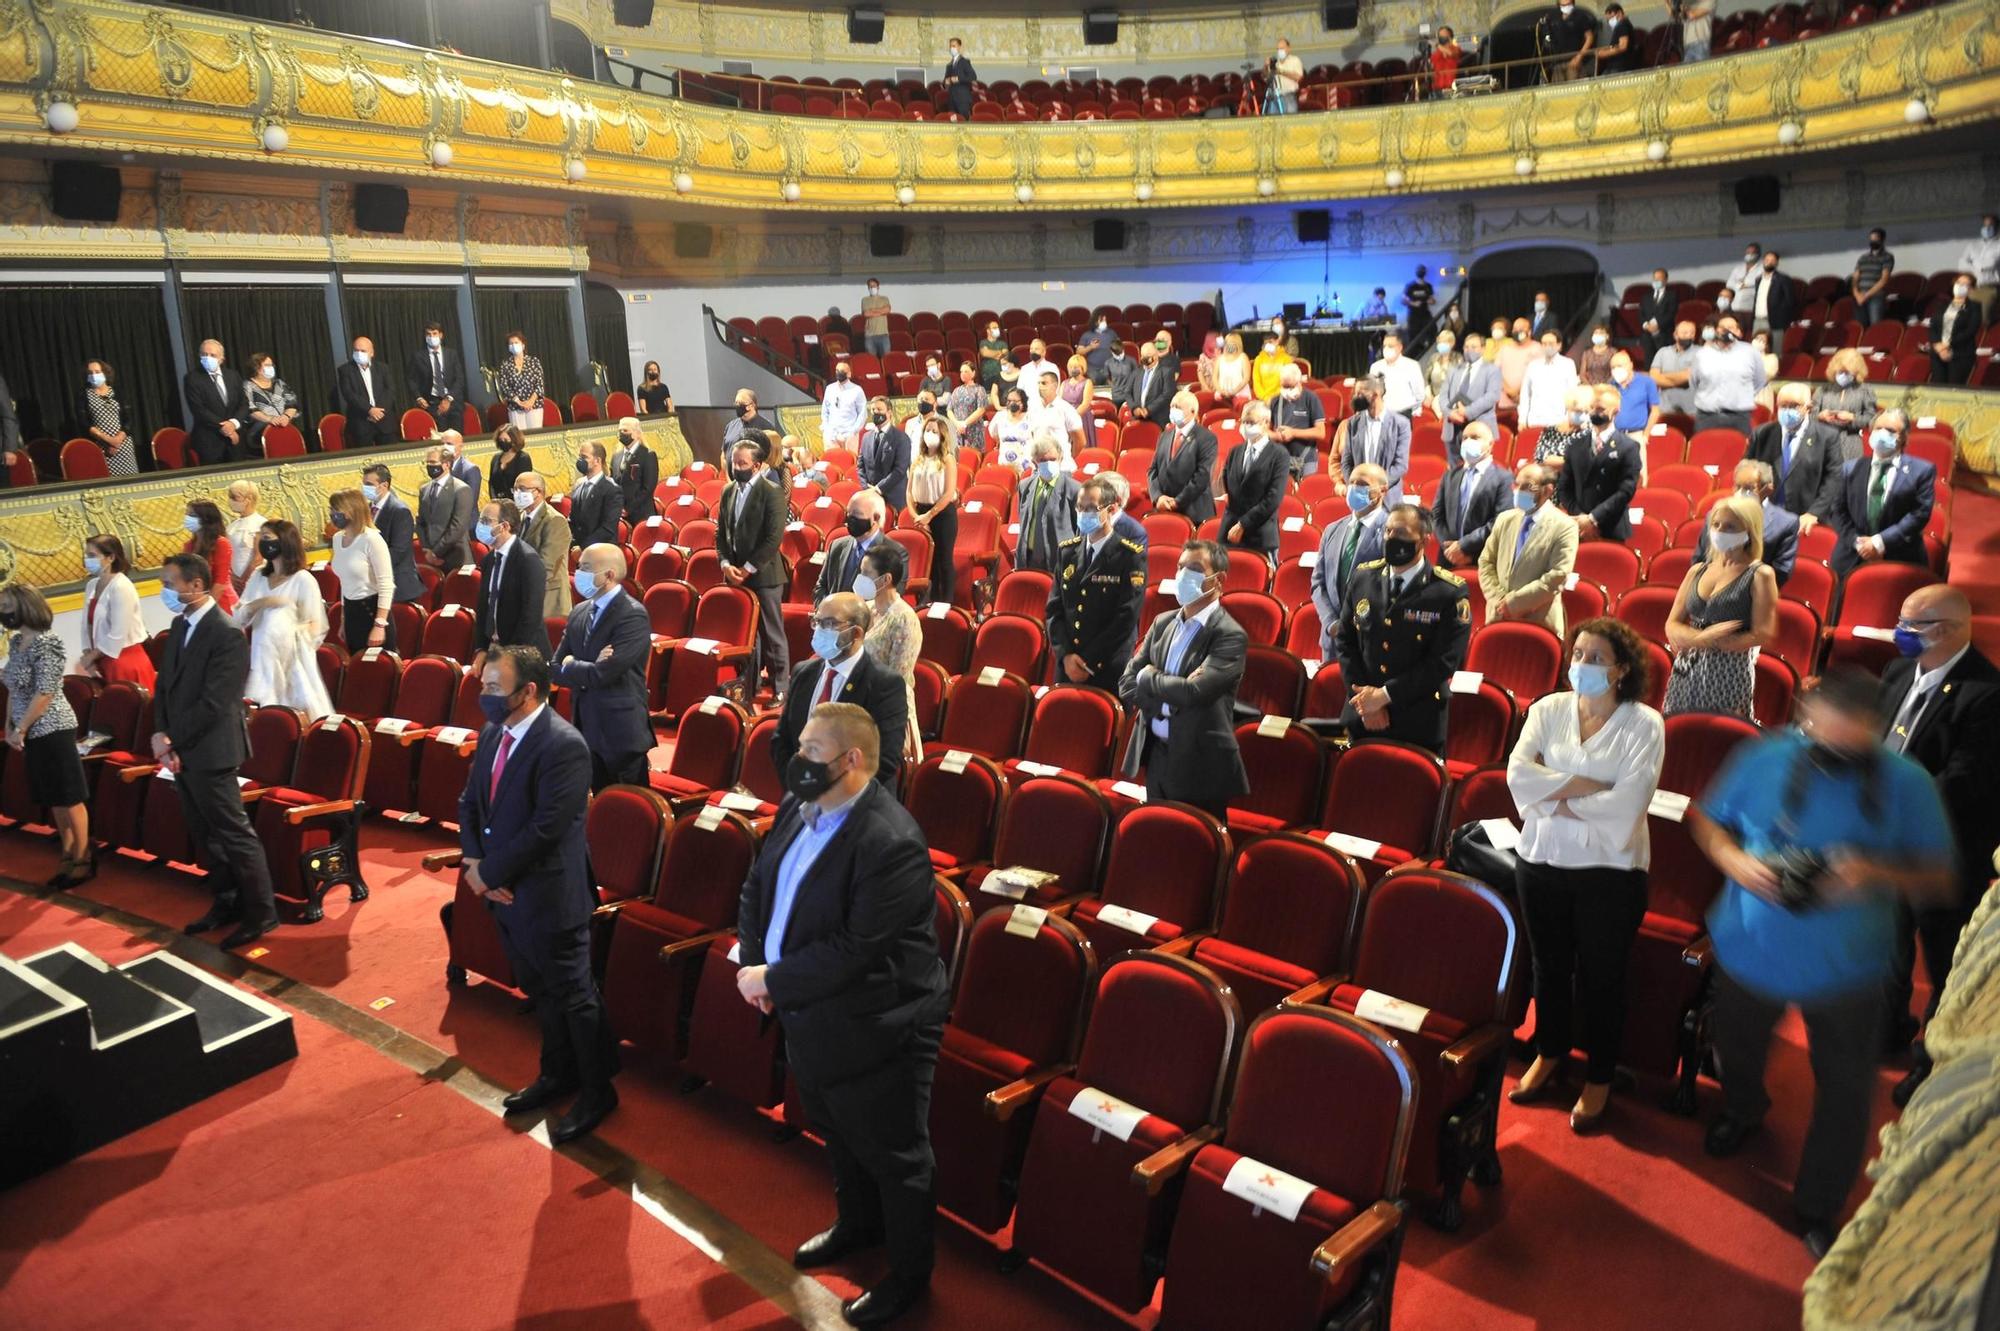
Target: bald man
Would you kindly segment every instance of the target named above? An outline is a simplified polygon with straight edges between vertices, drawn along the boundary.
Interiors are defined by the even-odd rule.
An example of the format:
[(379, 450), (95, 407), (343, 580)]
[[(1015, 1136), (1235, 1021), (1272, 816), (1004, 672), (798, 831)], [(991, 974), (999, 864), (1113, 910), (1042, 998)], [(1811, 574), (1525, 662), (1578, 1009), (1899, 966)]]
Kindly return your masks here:
[(393, 443), (400, 439), (400, 399), (385, 367), (376, 361), (372, 342), (367, 336), (353, 338), (349, 363), (340, 366), (336, 375), (336, 396), (345, 419), (344, 441), (351, 448)]
[(649, 617), (643, 607), (622, 589), (627, 565), (619, 546), (601, 542), (583, 549), (573, 580), (577, 601), (555, 655), (554, 682), (571, 689), (574, 724), (591, 748), (593, 793), (617, 783), (645, 785), (653, 739), (647, 705), (645, 677), (651, 638)]
[[(1878, 709), (1886, 721), (1885, 745), (1913, 759), (1933, 775), (1951, 822), (1957, 849), (1958, 892), (1948, 903), (1918, 910), (1899, 903), (1896, 964), (1888, 983), (1891, 1019), (1889, 1042), (1898, 1046), (1917, 1032), (1910, 1010), (1915, 949), (1920, 945), (1932, 989), (1924, 1021), (1935, 1013), (1959, 935), (1993, 875), (1993, 854), (2000, 841), (2000, 808), (1993, 797), (2000, 788), (2000, 670), (1971, 644), (1971, 605), (1959, 588), (1937, 584), (1916, 590), (1904, 601), (1896, 628), (1899, 656), (1883, 673)], [(1931, 1068), (1920, 1040), (1912, 1050), (1912, 1072), (1894, 1089), (1897, 1104), (1904, 1103)]]

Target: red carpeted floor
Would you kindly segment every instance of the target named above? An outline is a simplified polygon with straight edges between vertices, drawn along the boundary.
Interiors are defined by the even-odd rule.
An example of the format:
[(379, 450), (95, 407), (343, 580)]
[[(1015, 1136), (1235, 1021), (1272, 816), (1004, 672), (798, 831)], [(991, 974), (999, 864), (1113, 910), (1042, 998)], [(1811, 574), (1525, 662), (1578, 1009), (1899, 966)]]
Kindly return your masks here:
[[(264, 1317), (302, 1290), (349, 1329), (422, 1325), (737, 1326), (784, 1318), (756, 1295), (584, 1172), (370, 1050), (301, 1019), (299, 1061), (0, 1198), (0, 1249), (10, 1277), (0, 1295), (0, 1326), (77, 1327), (109, 1324), (93, 1264), (146, 1264), (144, 1326), (222, 1325)], [(1615, 1101), (1615, 1127), (1595, 1140), (1573, 1137), (1564, 1110), (1502, 1108), (1500, 1188), (1469, 1191), (1465, 1229), (1450, 1237), (1413, 1224), (1397, 1296), (1397, 1328), (1645, 1328), (1702, 1323), (1750, 1329), (1796, 1325), (1809, 1258), (1787, 1227), (1789, 1178), (1803, 1131), (1811, 1084), (1798, 1027), (1788, 1022), (1773, 1058), (1770, 1129), (1733, 1162), (1709, 1161), (1700, 1150), (1701, 1125), (1654, 1108), (1654, 1087)], [(369, 902), (330, 901), (325, 922), (279, 929), (255, 963), (321, 989), (375, 1015), (504, 1084), (524, 1083), (535, 1071), (535, 1028), (507, 991), (479, 982), (455, 991), (442, 983), (446, 948), (435, 914), (450, 885), (420, 870), (419, 856), (444, 844), (437, 834), (376, 821), (364, 833)], [(767, 1120), (712, 1093), (679, 1094), (675, 1069), (635, 1055), (619, 1082), (623, 1105), (600, 1135), (723, 1213), (754, 1241), (782, 1254), (831, 1218), (831, 1199), (818, 1147), (809, 1141), (773, 1142)], [(1002, 1278), (986, 1239), (946, 1224), (934, 1300), (914, 1328), (1118, 1327), (1126, 1323), (1036, 1269)], [(203, 910), (199, 881), (171, 870), (124, 862), (108, 864), (84, 895), (149, 919), (177, 924)], [(80, 929), (45, 905), (0, 894), (0, 946), (18, 955)], [(51, 847), (0, 830), (9, 875), (35, 882), (54, 868)], [(879, 1272), (861, 1266), (825, 1282), (844, 1295)], [(1888, 1115), (1887, 1069), (1878, 1111)]]

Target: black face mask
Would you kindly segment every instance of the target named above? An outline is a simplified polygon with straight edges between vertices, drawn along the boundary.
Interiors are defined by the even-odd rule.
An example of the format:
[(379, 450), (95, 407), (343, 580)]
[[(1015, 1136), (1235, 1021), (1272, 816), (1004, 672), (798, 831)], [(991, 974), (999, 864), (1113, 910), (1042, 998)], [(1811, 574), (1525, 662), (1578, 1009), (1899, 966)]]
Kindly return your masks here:
[(788, 761), (784, 775), (786, 789), (802, 801), (811, 802), (823, 795), (838, 779), (832, 770), (832, 762), (814, 762), (801, 753), (794, 753)]
[(590, 471), (589, 458), (579, 457), (576, 461), (576, 469), (580, 475), (588, 475)]
[(851, 377), (851, 372), (844, 369), (836, 372), (836, 378), (841, 382), (848, 382)]
[(858, 540), (866, 536), (872, 529), (872, 523), (866, 518), (849, 515), (845, 519), (845, 527), (850, 536)]
[[(917, 410), (920, 415), (929, 415), (933, 413), (935, 409), (934, 404), (927, 402), (920, 402), (917, 407)], [(878, 417), (878, 424), (881, 422)]]
[(1008, 401), (1009, 410), (1015, 412), (1024, 412), (1026, 407), (1026, 399), (1014, 398)]
[(1693, 344), (1693, 340), (1689, 338), (1675, 338), (1675, 344), (1677, 348), (1684, 351), (1690, 349)]
[(258, 553), (267, 560), (275, 560), (281, 552), (281, 543), (275, 538), (259, 540), (257, 547)]
[(732, 477), (739, 484), (747, 484), (755, 475), (755, 470), (746, 468), (732, 469)]
[(1386, 561), (1392, 568), (1400, 568), (1409, 564), (1417, 558), (1419, 547), (1416, 541), (1406, 537), (1388, 536), (1383, 540), (1383, 550)]
[(631, 447), (634, 441), (630, 434), (620, 433), (618, 437), (621, 447)]
[(1885, 247), (1885, 240), (1871, 238), (1869, 242), (1870, 251), (1879, 252)]
[(337, 529), (343, 529), (349, 525), (349, 515), (341, 510), (330, 513), (331, 523)]
[(1352, 400), (1353, 409), (1356, 414), (1366, 414), (1370, 412), (1372, 407), (1372, 400), (1367, 394), (1358, 394)]
[(1588, 418), (1591, 424), (1600, 429), (1606, 427), (1611, 423), (1612, 417), (1604, 411), (1599, 410), (1591, 412)]
[(755, 414), (755, 406), (746, 402), (739, 407), (739, 412), (742, 417), (747, 419)]
[(874, 425), (879, 428), (885, 425), (888, 418), (886, 414), (881, 412), (876, 412), (871, 414), (870, 418)]
[(8, 612), (0, 613), (0, 628), (10, 632), (18, 630), (22, 627), (22, 618), (18, 613), (10, 611)]
[(441, 464), (426, 464), (425, 469), (428, 476), (433, 479), (439, 478), (443, 474), (444, 468)]

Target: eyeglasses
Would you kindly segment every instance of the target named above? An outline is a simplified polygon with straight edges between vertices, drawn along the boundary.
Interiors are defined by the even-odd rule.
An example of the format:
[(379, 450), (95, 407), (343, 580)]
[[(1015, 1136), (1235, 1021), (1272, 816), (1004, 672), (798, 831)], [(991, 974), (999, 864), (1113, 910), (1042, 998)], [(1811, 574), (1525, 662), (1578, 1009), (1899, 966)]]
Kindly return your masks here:
[(1957, 624), (1956, 620), (1943, 618), (1917, 619), (1899, 618), (1895, 627), (1902, 629), (1919, 630), (1942, 625), (1947, 626)]
[(811, 620), (811, 627), (815, 629), (822, 629), (835, 632), (843, 631), (847, 626), (844, 622), (834, 619), (819, 617)]

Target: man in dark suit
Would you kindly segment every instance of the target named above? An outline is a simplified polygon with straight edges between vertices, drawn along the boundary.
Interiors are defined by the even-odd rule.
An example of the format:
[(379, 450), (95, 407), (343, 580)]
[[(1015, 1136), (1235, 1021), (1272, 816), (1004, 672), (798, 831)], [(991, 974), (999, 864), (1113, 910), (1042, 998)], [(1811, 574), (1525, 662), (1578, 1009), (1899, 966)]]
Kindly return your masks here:
[(1155, 511), (1180, 513), (1198, 526), (1214, 515), (1213, 473), (1218, 444), (1214, 433), (1200, 423), (1195, 394), (1184, 390), (1173, 396), (1168, 425), (1159, 438), (1148, 472), (1148, 492)]
[(1139, 346), (1139, 366), (1132, 404), (1133, 418), (1151, 421), (1166, 429), (1170, 421), (1171, 403), (1178, 389), (1176, 370), (1168, 365), (1155, 344), (1148, 342)]
[(1531, 340), (1538, 341), (1545, 332), (1560, 331), (1561, 319), (1553, 309), (1547, 292), (1539, 291), (1534, 294), (1532, 314), (1528, 321)]
[(570, 493), (569, 519), (573, 543), (580, 548), (598, 544), (617, 544), (624, 501), (623, 493), (605, 472), (606, 452), (602, 443), (590, 441), (580, 444), (577, 464), (580, 477)]
[(949, 57), (942, 80), (946, 88), (951, 109), (961, 122), (969, 120), (974, 100), (973, 86), (977, 79), (977, 74), (972, 64), (964, 54), (961, 39), (954, 37), (949, 40)]
[(1018, 485), (1016, 507), (1020, 528), (1016, 541), (1014, 564), (1017, 568), (1056, 571), (1062, 544), (1076, 536), (1075, 508), (1081, 487), (1074, 474), (1061, 471), (1062, 445), (1053, 435), (1036, 436), (1029, 446), (1034, 470)]
[(440, 446), (427, 450), (425, 466), (428, 479), (418, 495), (417, 534), (428, 560), (442, 570), (451, 571), (469, 563), (476, 509), (474, 491), (447, 468), (445, 449)]
[(1499, 365), (1484, 358), (1484, 340), (1478, 333), (1466, 335), (1463, 361), (1452, 370), (1438, 399), (1437, 407), (1441, 420), (1441, 438), (1449, 456), (1455, 453), (1467, 427), (1476, 422), (1485, 426), (1489, 432), (1497, 430), (1497, 405), (1503, 388)]
[(745, 670), (746, 702), (754, 699), (760, 679), (768, 671), (775, 692), (781, 696), (790, 677), (789, 650), (782, 614), (782, 599), (789, 579), (779, 549), (789, 514), (786, 496), (773, 486), (763, 483), (760, 462), (763, 451), (753, 441), (741, 440), (729, 450), (730, 479), (717, 504), (716, 548), (725, 582), (751, 592), (759, 606), (758, 642)]
[(1075, 507), (1081, 534), (1063, 542), (1046, 610), (1050, 646), (1056, 654), (1057, 682), (1093, 685), (1115, 694), (1122, 669), (1132, 650), (1147, 577), (1145, 546), (1113, 532), (1120, 509), (1115, 486), (1103, 475), (1084, 483)]
[(593, 792), (618, 783), (645, 784), (653, 738), (646, 702), (646, 672), (651, 643), (650, 620), (644, 608), (621, 587), (627, 571), (622, 549), (613, 544), (593, 544), (582, 551), (574, 578), (578, 599), (554, 656), (553, 681), (572, 690), (572, 710), (576, 728), (589, 743)]
[(1441, 562), (1449, 568), (1476, 564), (1494, 519), (1512, 503), (1513, 476), (1492, 458), (1493, 432), (1483, 421), (1466, 425), (1453, 464), (1441, 479), (1430, 503), (1441, 547)]
[(1768, 464), (1773, 474), (1779, 501), (1788, 512), (1797, 516), (1802, 532), (1831, 520), (1838, 499), (1843, 463), (1841, 434), (1835, 426), (1812, 418), (1809, 387), (1801, 383), (1787, 383), (1777, 393), (1777, 418), (1755, 429), (1746, 448), (1745, 460)]
[(1387, 411), (1384, 406), (1385, 385), (1379, 378), (1371, 378), (1357, 382), (1352, 403), (1354, 412), (1343, 424), (1340, 439), (1341, 472), (1344, 477), (1366, 462), (1383, 468), (1389, 480), (1387, 503), (1392, 507), (1402, 501), (1402, 483), (1409, 467), (1412, 432), (1411, 419), (1399, 413)]
[(471, 663), (475, 674), (482, 669), (488, 656), (504, 646), (532, 646), (546, 657), (550, 646), (543, 611), (545, 572), (540, 556), (528, 542), (516, 538), (521, 514), (510, 498), (487, 502), (477, 529), (478, 539), (490, 549), (481, 566), (481, 591), (475, 626), (476, 653)]
[(153, 757), (173, 778), (183, 818), (207, 875), (213, 902), (207, 913), (185, 926), (184, 933), (198, 934), (236, 923), (222, 945), (229, 950), (247, 944), (278, 926), (269, 862), (244, 810), (237, 774), (250, 749), (244, 695), (249, 666), (248, 640), (216, 606), (210, 592), (212, 573), (206, 560), (190, 553), (167, 556), (161, 571), (161, 603), (179, 617), (168, 627), (154, 694)]
[(859, 444), (857, 459), (857, 475), (863, 484), (877, 490), (890, 510), (900, 512), (906, 505), (908, 473), (912, 457), (912, 445), (908, 434), (893, 422), (891, 405), (886, 398), (878, 397), (869, 403), (870, 415)]
[(1350, 511), (1325, 529), (1309, 583), (1311, 598), (1320, 622), (1320, 661), (1332, 661), (1336, 655), (1336, 638), (1344, 612), (1348, 587), (1356, 570), (1365, 563), (1379, 560), (1387, 512), (1385, 501), (1388, 487), (1386, 474), (1379, 465), (1364, 463), (1348, 474), (1346, 499)]
[[(1943, 583), (1917, 589), (1903, 602), (1896, 631), (1900, 656), (1883, 670), (1878, 710), (1886, 720), (1884, 744), (1917, 762), (1933, 775), (1955, 834), (1959, 890), (1948, 903), (1915, 909), (1899, 897), (1897, 959), (1888, 984), (1893, 1043), (1900, 1044), (1916, 1033), (1909, 1013), (1915, 950), (1920, 944), (1932, 992), (1923, 1020), (1933, 1017), (1950, 972), (1956, 942), (1992, 878), (1994, 849), (2000, 842), (2000, 814), (1992, 795), (2000, 786), (2000, 670), (1971, 643), (1971, 604), (1963, 591)], [(1894, 1090), (1895, 1102), (1902, 1104), (1930, 1072), (1930, 1059), (1919, 1040), (1913, 1049), (1912, 1070)]]
[(1384, 529), (1383, 558), (1355, 569), (1337, 637), (1338, 658), (1350, 696), (1342, 718), (1354, 738), (1390, 738), (1419, 745), (1441, 756), (1446, 748), (1450, 678), (1463, 666), (1471, 633), (1470, 593), (1464, 580), (1450, 571), (1431, 567), (1423, 555), (1433, 527), (1424, 509), (1406, 503), (1391, 510)]
[(370, 507), (372, 520), (388, 547), (395, 585), (393, 600), (397, 602), (413, 602), (422, 598), (425, 590), (416, 570), (415, 547), (415, 519), (409, 508), (393, 491), (391, 470), (386, 464), (375, 463), (363, 468), (362, 494)]
[(1279, 544), (1279, 506), (1290, 482), (1290, 457), (1283, 446), (1267, 438), (1268, 409), (1261, 401), (1252, 401), (1244, 407), (1242, 420), (1243, 442), (1232, 449), (1223, 466), (1222, 485), (1227, 500), (1220, 528), (1226, 544), (1274, 561)]
[[(1777, 503), (1773, 497), (1773, 481), (1769, 464), (1746, 459), (1735, 467), (1732, 480), (1735, 495), (1757, 505), (1763, 517), (1763, 542), (1761, 562), (1771, 567), (1781, 588), (1789, 578), (1796, 564), (1801, 521)], [(1709, 547), (1709, 528), (1705, 523), (1697, 540), (1694, 557), (1697, 563), (1707, 559)]]
[(1745, 335), (1761, 330), (1769, 332), (1774, 343), (1781, 342), (1784, 332), (1795, 321), (1797, 310), (1797, 286), (1790, 276), (1780, 271), (1781, 255), (1768, 249), (1763, 256), (1761, 273), (1756, 282), (1744, 288), (1730, 307), (1743, 323)]
[[(1171, 800), (1192, 805), (1224, 819), (1229, 801), (1250, 789), (1235, 736), (1235, 696), (1243, 673), (1248, 644), (1245, 632), (1218, 604), (1229, 555), (1216, 541), (1192, 540), (1183, 547), (1178, 563), (1175, 594), (1180, 610), (1159, 615), (1123, 670), (1117, 694), (1135, 716), (1121, 771), (1128, 780), (1144, 768), (1148, 801)], [(1268, 446), (1281, 459), (1284, 450)]]
[(579, 1091), (573, 1105), (551, 1130), (551, 1141), (563, 1144), (592, 1132), (615, 1107), (616, 1051), (590, 965), (589, 923), (597, 902), (587, 863), (585, 821), (592, 757), (584, 737), (547, 705), (551, 684), (547, 660), (533, 648), (506, 647), (491, 656), (482, 669), (481, 705), (487, 716), (459, 807), (463, 878), (467, 888), (488, 902), (515, 977), (534, 1003), (541, 1034), (540, 1069), (535, 1081), (502, 1101), (508, 1115), (542, 1110)]
[(423, 346), (412, 351), (406, 363), (405, 382), (415, 390), (414, 405), (430, 414), (440, 430), (462, 425), (466, 390), (466, 378), (463, 360), (458, 350), (443, 345), (443, 327), (433, 321), (425, 326)]
[(818, 605), (834, 594), (851, 590), (855, 576), (859, 573), (861, 558), (874, 543), (885, 538), (883, 534), (886, 517), (886, 506), (881, 495), (871, 490), (863, 490), (854, 494), (847, 504), (844, 534), (829, 542), (815, 586), (814, 603)]
[(1664, 268), (1657, 268), (1652, 275), (1652, 284), (1640, 298), (1638, 316), (1641, 343), (1648, 365), (1653, 354), (1673, 340), (1673, 331), (1678, 318), (1679, 295), (1668, 286), (1669, 274)]
[(0, 488), (4, 488), (11, 484), (10, 471), (20, 450), (20, 426), (13, 399), (4, 378), (0, 378)]
[(908, 702), (904, 680), (861, 650), (873, 613), (868, 605), (851, 592), (837, 592), (818, 603), (813, 622), (814, 657), (796, 668), (785, 691), (780, 721), (772, 737), (773, 764), (782, 773), (800, 748), (802, 734), (813, 711), (822, 702), (850, 702), (864, 709), (876, 722), (880, 737), (877, 776), (886, 788), (895, 786), (908, 727)]
[(1971, 297), (1973, 285), (1970, 275), (1961, 273), (1954, 280), (1952, 297), (1929, 321), (1931, 368), (1931, 383), (1966, 385), (1976, 362), (1976, 351), (1982, 328), (1982, 309)]
[(458, 430), (449, 428), (439, 432), (438, 439), (449, 472), (467, 486), (472, 494), (475, 514), (482, 505), (481, 494), (485, 477), (481, 469), (466, 458), (462, 433)]
[(1936, 469), (1930, 462), (1904, 454), (1908, 420), (1901, 410), (1893, 409), (1878, 414), (1870, 431), (1870, 454), (1845, 466), (1833, 518), (1839, 538), (1830, 561), (1832, 570), (1841, 580), (1862, 563), (1884, 561), (1925, 564), (1928, 560), (1922, 537), (1934, 504)]
[(654, 495), (659, 483), (659, 454), (647, 444), (639, 419), (628, 416), (618, 422), (618, 449), (613, 452), (609, 471), (620, 488), (626, 521), (635, 527), (656, 513)]
[(1588, 417), (1589, 432), (1569, 445), (1558, 479), (1558, 505), (1576, 519), (1580, 540), (1599, 538), (1623, 542), (1631, 538), (1629, 504), (1639, 485), (1643, 457), (1639, 442), (1616, 430), (1614, 423), (1621, 397), (1615, 386), (1599, 386)]
[(202, 466), (245, 459), (241, 435), (250, 418), (242, 377), (225, 363), (223, 344), (213, 338), (200, 343), (198, 368), (189, 370), (183, 380), (184, 395), (193, 422), (186, 443), (191, 456)]
[(344, 439), (349, 448), (390, 444), (400, 440), (400, 418), (393, 405), (398, 399), (386, 368), (375, 361), (371, 339), (365, 337), (354, 338), (349, 362), (339, 366), (336, 375), (336, 395), (340, 409), (346, 420)]
[(841, 1306), (850, 1326), (882, 1326), (915, 1305), (929, 1285), (934, 1257), (934, 1158), (929, 1137), (930, 1091), (950, 995), (935, 933), (932, 876), (926, 839), (914, 819), (873, 776), (890, 756), (868, 710), (833, 702), (813, 709), (784, 768), (788, 795), (741, 891), (737, 985), (744, 1001), (778, 1020), (805, 1115), (823, 1137), (834, 1180), (836, 1222), (798, 1247), (793, 1262), (801, 1269), (824, 1268), (865, 1249), (887, 1246), (888, 1277)]

